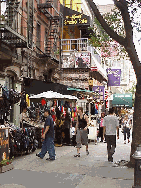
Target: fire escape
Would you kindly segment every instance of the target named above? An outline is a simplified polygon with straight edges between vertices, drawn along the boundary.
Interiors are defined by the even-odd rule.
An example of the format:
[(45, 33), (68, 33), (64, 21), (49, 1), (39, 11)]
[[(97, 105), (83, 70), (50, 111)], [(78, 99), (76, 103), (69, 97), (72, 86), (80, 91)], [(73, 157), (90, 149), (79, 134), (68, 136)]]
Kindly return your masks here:
[[(40, 11), (48, 18), (49, 22), (49, 27), (46, 39), (45, 46), (45, 54), (50, 57), (56, 60), (58, 60), (60, 61), (60, 46), (61, 42), (60, 37), (60, 33), (61, 21), (62, 21), (60, 13), (57, 9), (55, 5), (55, 1), (48, 0), (44, 3), (42, 3), (42, 0), (40, 0), (38, 4), (38, 10)], [(58, 58), (59, 55), (59, 59)], [(57, 4), (57, 1), (56, 2)]]
[(3, 7), (1, 3), (5, 2), (5, 11), (3, 15), (1, 15), (0, 22), (0, 39), (1, 41), (12, 49), (15, 48), (26, 48), (27, 46), (27, 41), (26, 37), (21, 34), (20, 34), (19, 30), (20, 26), (18, 20), (18, 16), (20, 15), (18, 11), (19, 11), (19, 7), (22, 1), (20, 2), (19, 2), (16, 0), (7, 0), (6, 2), (4, 1), (0, 1), (1, 9), (2, 11)]

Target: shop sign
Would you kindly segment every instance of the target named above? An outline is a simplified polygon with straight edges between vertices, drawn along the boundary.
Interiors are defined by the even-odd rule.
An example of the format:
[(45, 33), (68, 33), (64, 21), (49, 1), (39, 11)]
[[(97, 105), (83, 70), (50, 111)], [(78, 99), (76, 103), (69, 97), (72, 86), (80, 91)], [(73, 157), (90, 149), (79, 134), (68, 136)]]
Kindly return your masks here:
[(104, 92), (105, 88), (104, 86), (93, 86), (93, 91), (97, 94), (94, 94), (94, 97), (97, 99), (103, 100), (104, 102), (104, 94), (105, 90)]
[(90, 68), (91, 61), (91, 57), (89, 52), (75, 52), (77, 53), (72, 53), (69, 55), (63, 55), (63, 61), (62, 68)]
[(121, 73), (121, 69), (107, 69), (106, 72), (107, 70), (108, 80), (108, 86), (120, 86), (120, 81)]
[(9, 159), (9, 135), (8, 137), (9, 132), (8, 128), (2, 128), (4, 129), (0, 129), (0, 161), (7, 159)]
[(72, 14), (74, 15), (66, 16), (65, 15), (64, 24), (65, 25), (89, 25), (90, 23), (89, 17), (88, 16), (81, 14), (76, 15), (78, 14)]

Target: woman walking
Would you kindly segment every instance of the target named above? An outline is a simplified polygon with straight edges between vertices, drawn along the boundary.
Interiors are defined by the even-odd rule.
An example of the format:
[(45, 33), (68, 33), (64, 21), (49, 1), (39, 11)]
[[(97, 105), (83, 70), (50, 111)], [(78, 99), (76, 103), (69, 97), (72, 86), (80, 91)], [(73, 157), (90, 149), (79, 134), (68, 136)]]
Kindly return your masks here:
[(130, 140), (130, 127), (131, 129), (130, 123), (130, 119), (128, 119), (128, 115), (125, 115), (125, 117), (123, 121), (123, 125), (124, 135), (124, 144), (126, 144), (126, 135), (127, 133), (128, 144), (130, 142), (129, 138)]

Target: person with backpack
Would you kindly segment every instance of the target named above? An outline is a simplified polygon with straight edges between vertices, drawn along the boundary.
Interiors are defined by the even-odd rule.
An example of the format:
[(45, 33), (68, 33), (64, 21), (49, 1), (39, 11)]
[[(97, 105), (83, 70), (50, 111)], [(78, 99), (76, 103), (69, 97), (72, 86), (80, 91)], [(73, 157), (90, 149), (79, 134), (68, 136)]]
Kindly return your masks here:
[(47, 152), (47, 150), (49, 154), (49, 158), (45, 159), (50, 161), (55, 160), (55, 155), (54, 140), (54, 125), (52, 117), (50, 115), (50, 110), (46, 109), (44, 112), (44, 117), (45, 115), (46, 119), (44, 126), (44, 132), (42, 136), (42, 137), (44, 140), (42, 146), (41, 152), (35, 155), (41, 158), (42, 159), (43, 159), (45, 155)]
[(86, 155), (89, 155), (88, 146), (88, 130), (87, 130), (89, 125), (89, 121), (87, 115), (85, 114), (83, 114), (83, 108), (81, 107), (79, 107), (78, 110), (79, 115), (77, 117), (77, 121), (75, 129), (76, 133), (76, 141), (77, 145), (76, 146), (77, 150), (77, 154), (73, 156), (76, 157), (80, 157), (80, 152), (81, 144), (84, 144), (86, 147)]

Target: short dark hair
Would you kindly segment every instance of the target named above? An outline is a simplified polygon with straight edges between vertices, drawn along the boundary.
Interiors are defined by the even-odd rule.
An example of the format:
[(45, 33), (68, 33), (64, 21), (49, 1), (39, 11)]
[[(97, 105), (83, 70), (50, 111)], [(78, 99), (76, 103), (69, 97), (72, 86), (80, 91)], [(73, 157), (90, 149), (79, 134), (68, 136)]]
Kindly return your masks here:
[(43, 113), (48, 112), (49, 116), (51, 114), (49, 109), (45, 109), (44, 111), (45, 112)]
[(77, 108), (82, 111), (83, 114), (83, 108), (81, 107)]
[(113, 108), (109, 108), (109, 114), (113, 114), (114, 113), (114, 109)]

